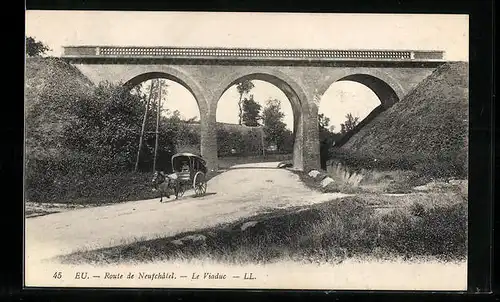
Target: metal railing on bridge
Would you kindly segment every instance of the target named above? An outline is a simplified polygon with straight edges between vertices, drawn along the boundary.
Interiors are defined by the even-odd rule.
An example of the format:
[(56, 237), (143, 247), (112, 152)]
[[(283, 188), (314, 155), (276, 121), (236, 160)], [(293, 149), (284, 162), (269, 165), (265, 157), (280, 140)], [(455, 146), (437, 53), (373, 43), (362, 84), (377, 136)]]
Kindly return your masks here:
[(186, 48), (172, 47), (135, 47), (113, 46), (65, 46), (63, 57), (74, 58), (94, 58), (99, 57), (106, 58), (209, 58), (232, 59), (257, 59), (312, 60), (316, 59), (321, 60), (354, 60), (409, 61), (438, 61), (444, 59), (444, 51), (393, 50), (336, 50), (314, 49), (254, 49), (232, 48), (200, 48), (190, 47)]

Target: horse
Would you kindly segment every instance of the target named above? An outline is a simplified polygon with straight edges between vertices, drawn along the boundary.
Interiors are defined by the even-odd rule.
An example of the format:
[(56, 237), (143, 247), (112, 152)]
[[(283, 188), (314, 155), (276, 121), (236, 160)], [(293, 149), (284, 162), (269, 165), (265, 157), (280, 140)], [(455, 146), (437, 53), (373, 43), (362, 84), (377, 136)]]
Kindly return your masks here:
[[(176, 184), (175, 183), (175, 179), (173, 178), (161, 171), (155, 171), (153, 177), (152, 181), (153, 187), (153, 191), (158, 190), (160, 193), (160, 202), (162, 202), (163, 197), (164, 193), (166, 198), (170, 198), (170, 194), (171, 190), (174, 190), (174, 194), (176, 195), (174, 189)], [(177, 195), (176, 198), (177, 200)]]

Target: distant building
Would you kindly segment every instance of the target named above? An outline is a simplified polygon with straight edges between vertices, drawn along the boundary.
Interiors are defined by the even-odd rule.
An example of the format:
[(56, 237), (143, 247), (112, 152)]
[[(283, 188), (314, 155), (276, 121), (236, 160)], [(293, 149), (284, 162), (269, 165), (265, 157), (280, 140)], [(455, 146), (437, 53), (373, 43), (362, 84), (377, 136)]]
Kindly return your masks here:
[[(261, 126), (252, 127), (244, 125), (235, 124), (231, 123), (217, 122), (217, 128), (219, 129), (223, 129), (227, 131), (238, 131), (242, 133), (246, 133), (254, 131), (263, 131), (263, 127)], [(197, 121), (196, 122), (192, 122), (188, 123), (187, 124), (198, 130), (200, 129), (200, 123), (201, 122)]]
[(273, 144), (272, 144), (268, 146), (267, 145), (266, 150), (268, 152), (276, 152), (278, 150), (277, 145)]

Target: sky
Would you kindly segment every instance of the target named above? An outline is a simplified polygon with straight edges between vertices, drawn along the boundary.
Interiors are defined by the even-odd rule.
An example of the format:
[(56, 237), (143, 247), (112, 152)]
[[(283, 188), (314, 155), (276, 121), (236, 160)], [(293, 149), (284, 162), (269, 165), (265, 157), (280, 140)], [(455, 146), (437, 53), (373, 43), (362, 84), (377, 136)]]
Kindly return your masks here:
[[(468, 61), (468, 46), (469, 40), (468, 15), (348, 14), (271, 13), (168, 12), (26, 11), (26, 35), (34, 37), (48, 45), (52, 50), (47, 55), (61, 56), (62, 46), (73, 45), (161, 46), (194, 47), (237, 47), (299, 49), (303, 48), (346, 49), (389, 49), (444, 50), (446, 60)], [(371, 90), (361, 84), (345, 81), (332, 84), (321, 99), (319, 111), (330, 118), (330, 123), (338, 131), (348, 112), (363, 119), (381, 102)], [(169, 91), (162, 106), (172, 111), (178, 109), (185, 118), (200, 117), (194, 97), (180, 84), (168, 81)], [(251, 92), (257, 102), (264, 106), (267, 99), (274, 98), (281, 100), (286, 125), (292, 130), (293, 118), (290, 102), (278, 88), (266, 82), (254, 81), (255, 86)], [(220, 98), (217, 113), (217, 121), (237, 123), (238, 119), (237, 103), (239, 95), (233, 86)]]

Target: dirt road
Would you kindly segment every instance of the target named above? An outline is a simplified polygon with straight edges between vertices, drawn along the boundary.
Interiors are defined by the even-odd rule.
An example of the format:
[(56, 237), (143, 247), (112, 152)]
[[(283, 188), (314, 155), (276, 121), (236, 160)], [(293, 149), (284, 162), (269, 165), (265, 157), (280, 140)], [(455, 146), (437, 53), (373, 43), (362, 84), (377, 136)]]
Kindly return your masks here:
[(344, 196), (338, 193), (324, 194), (311, 190), (301, 183), (298, 176), (287, 170), (275, 168), (278, 163), (261, 163), (235, 166), (230, 170), (215, 177), (208, 182), (207, 195), (203, 197), (193, 198), (193, 192), (188, 191), (180, 200), (171, 199), (160, 203), (158, 199), (128, 202), (111, 205), (73, 210), (49, 215), (26, 219), (26, 255), (28, 261), (38, 261), (71, 252), (112, 246), (134, 241), (170, 236), (183, 232), (210, 227), (222, 223), (226, 223), (274, 209), (323, 202)]
[[(336, 265), (306, 265), (285, 260), (274, 264), (238, 266), (221, 263), (191, 262), (187, 259), (128, 265), (106, 265), (97, 267), (86, 264), (72, 266), (50, 261), (52, 257), (80, 250), (107, 247), (137, 240), (169, 236), (183, 232), (212, 226), (233, 221), (272, 209), (323, 202), (344, 196), (340, 194), (323, 194), (312, 191), (302, 184), (297, 175), (283, 169), (273, 169), (277, 163), (268, 163), (238, 166), (210, 180), (208, 184), (207, 197), (193, 198), (190, 191), (181, 199), (160, 203), (158, 199), (129, 202), (107, 206), (79, 209), (26, 219), (26, 248), (25, 283), (30, 286), (114, 287), (193, 287), (216, 288), (220, 287), (245, 288), (276, 288), (331, 289), (432, 289), (464, 290), (466, 285), (467, 263), (420, 263), (367, 261), (359, 262), (352, 260)], [(131, 273), (173, 271), (178, 275), (190, 275), (194, 272), (222, 272), (229, 275), (239, 275), (245, 272), (252, 272), (257, 279), (250, 284), (242, 278), (222, 283), (218, 280), (192, 279), (161, 280), (115, 279), (90, 278), (78, 281), (75, 276), (81, 272), (87, 272), (91, 275), (105, 276), (108, 272), (125, 275)], [(63, 278), (54, 278), (59, 272)]]

